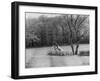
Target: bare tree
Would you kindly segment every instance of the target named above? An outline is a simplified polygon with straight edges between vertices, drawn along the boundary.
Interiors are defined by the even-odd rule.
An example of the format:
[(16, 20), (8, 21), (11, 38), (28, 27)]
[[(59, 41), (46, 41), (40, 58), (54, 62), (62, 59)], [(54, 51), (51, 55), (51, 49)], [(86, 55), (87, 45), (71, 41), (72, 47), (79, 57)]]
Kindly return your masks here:
[[(85, 15), (66, 15), (65, 19), (66, 17), (66, 24), (69, 29), (70, 34), (69, 39), (73, 54), (73, 55), (77, 55), (78, 54), (79, 44), (82, 39), (84, 39), (84, 38), (87, 34), (89, 31), (88, 32), (89, 24), (89, 19), (88, 21), (89, 16)], [(74, 49), (74, 45), (75, 43), (75, 47)]]

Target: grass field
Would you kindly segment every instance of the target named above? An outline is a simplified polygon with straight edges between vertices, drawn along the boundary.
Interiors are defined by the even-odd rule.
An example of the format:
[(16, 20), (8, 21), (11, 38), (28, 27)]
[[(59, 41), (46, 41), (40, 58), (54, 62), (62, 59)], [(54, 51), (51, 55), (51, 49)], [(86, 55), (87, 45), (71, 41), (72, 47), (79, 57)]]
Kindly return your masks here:
[[(25, 56), (25, 67), (28, 68), (32, 68), (39, 67), (37, 68), (42, 67), (51, 67), (66, 66), (72, 66), (85, 65), (89, 65), (89, 56), (75, 56), (77, 55), (73, 56), (49, 56), (48, 54), (50, 51), (51, 47), (43, 47), (41, 48), (32, 48), (26, 49)], [(89, 51), (89, 44), (80, 44), (79, 51)], [(71, 52), (71, 47), (69, 46), (61, 46), (61, 47), (64, 51)]]

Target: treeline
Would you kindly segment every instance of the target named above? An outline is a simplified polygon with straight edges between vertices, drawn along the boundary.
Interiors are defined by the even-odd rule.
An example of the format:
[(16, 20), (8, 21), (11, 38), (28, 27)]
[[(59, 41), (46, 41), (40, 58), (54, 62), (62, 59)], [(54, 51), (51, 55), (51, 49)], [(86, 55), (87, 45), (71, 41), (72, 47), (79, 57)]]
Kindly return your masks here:
[[(70, 44), (70, 32), (71, 32), (68, 25), (67, 21), (71, 21), (69, 22), (72, 32), (73, 32), (72, 35), (73, 40), (72, 41), (74, 45), (75, 41), (77, 41), (78, 37), (80, 37), (80, 36), (83, 32), (84, 30), (88, 30), (88, 32), (80, 42), (81, 43), (89, 43), (89, 21), (88, 17), (82, 24), (81, 21), (84, 16), (84, 15), (81, 16), (80, 14), (79, 20), (78, 18), (76, 22), (76, 16), (78, 15), (73, 15), (73, 19), (72, 17), (73, 20), (70, 19), (70, 15), (62, 15), (53, 17), (49, 17), (42, 15), (38, 18), (26, 18), (25, 27), (25, 42), (26, 48), (33, 47), (49, 46), (53, 45), (55, 42), (59, 45), (66, 45)], [(78, 26), (80, 25), (80, 29), (78, 30), (81, 30), (77, 32), (77, 38), (76, 36), (75, 29), (72, 28), (72, 24), (75, 23), (77, 27)]]

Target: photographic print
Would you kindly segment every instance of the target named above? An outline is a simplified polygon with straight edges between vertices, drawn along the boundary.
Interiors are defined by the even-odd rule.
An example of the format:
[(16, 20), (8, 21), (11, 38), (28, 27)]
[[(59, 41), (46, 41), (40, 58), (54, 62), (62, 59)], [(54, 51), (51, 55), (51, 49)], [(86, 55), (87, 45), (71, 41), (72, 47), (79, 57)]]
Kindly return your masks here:
[(26, 53), (25, 62), (25, 67), (28, 68), (32, 68), (49, 67), (55, 67), (66, 66), (64, 67), (71, 66), (76, 66), (89, 65), (90, 62), (89, 61), (90, 56), (89, 55), (89, 27), (90, 29), (89, 20), (89, 15), (71, 14), (56, 14), (46, 13), (42, 13), (26, 12), (25, 15), (25, 47), (25, 55)]
[(97, 7), (95, 6), (89, 6), (71, 5), (51, 4), (45, 3), (41, 3), (21, 2), (12, 2), (12, 44), (11, 65), (12, 63), (11, 72), (11, 77), (14, 79), (36, 78), (48, 77), (63, 76), (79, 75), (92, 74), (97, 74)]

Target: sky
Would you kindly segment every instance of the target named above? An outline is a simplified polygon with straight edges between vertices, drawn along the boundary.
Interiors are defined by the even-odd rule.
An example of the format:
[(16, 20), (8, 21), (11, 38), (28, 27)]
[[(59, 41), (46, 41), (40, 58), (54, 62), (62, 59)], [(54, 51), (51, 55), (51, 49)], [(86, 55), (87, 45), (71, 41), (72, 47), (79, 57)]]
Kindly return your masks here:
[(27, 19), (28, 18), (37, 18), (42, 15), (49, 17), (52, 17), (59, 16), (59, 14), (55, 14), (45, 13), (38, 13), (34, 12), (36, 13), (32, 12), (34, 13), (27, 12), (25, 14)]

